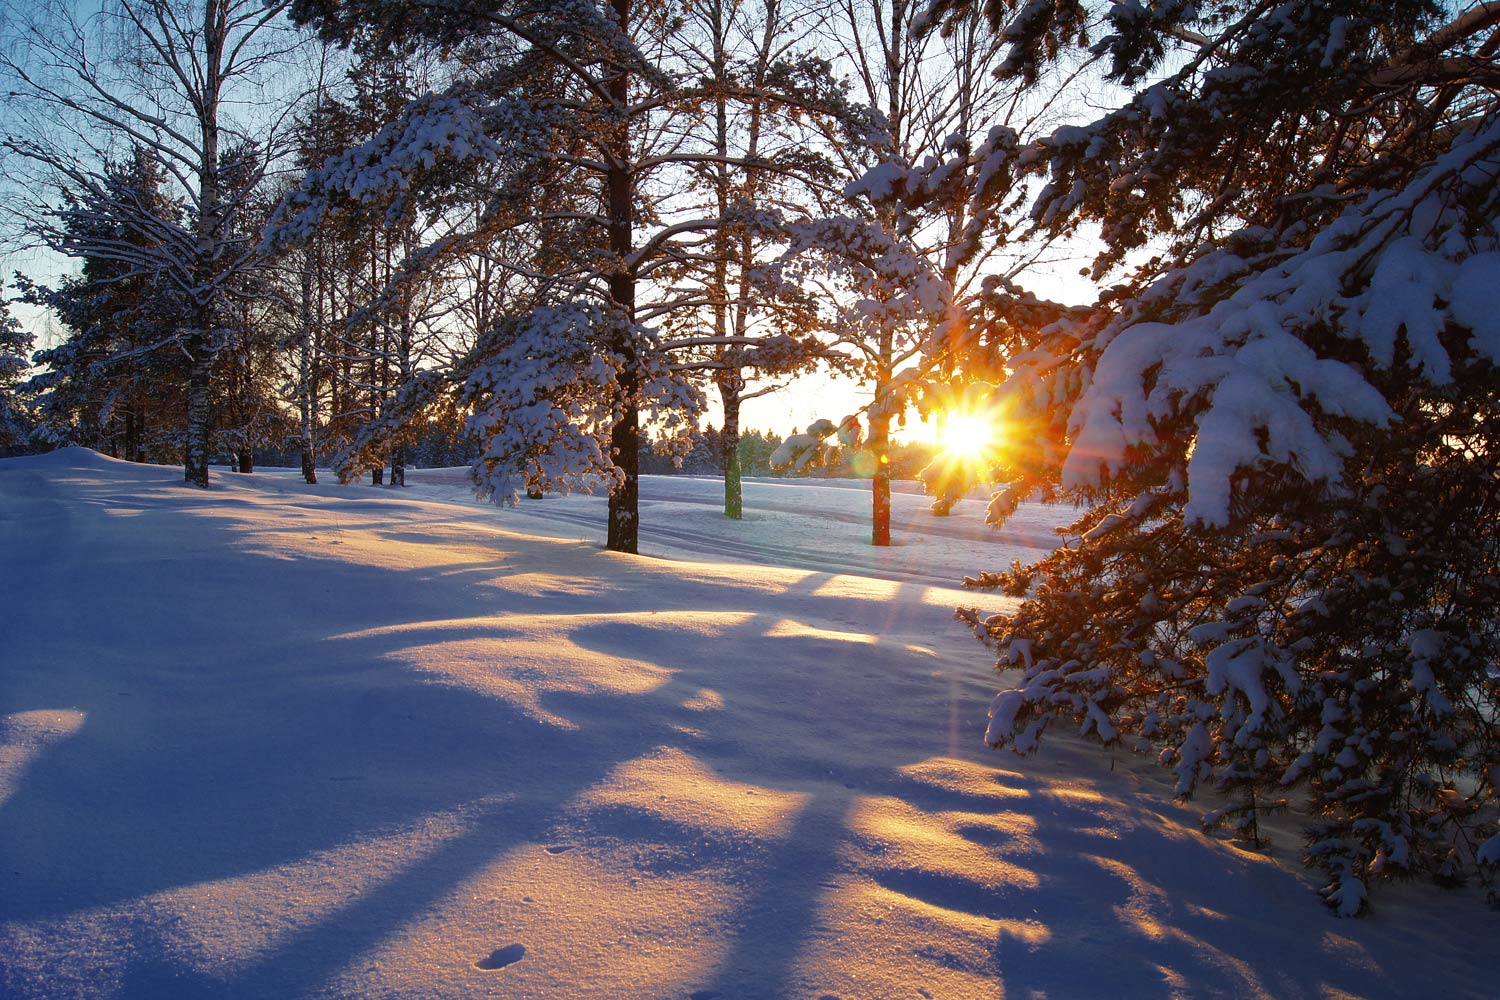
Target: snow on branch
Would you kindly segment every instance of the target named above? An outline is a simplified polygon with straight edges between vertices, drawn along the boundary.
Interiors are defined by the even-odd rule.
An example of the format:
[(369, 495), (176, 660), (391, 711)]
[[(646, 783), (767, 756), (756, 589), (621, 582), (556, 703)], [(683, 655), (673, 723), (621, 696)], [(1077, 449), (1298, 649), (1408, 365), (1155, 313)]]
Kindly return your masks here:
[(472, 473), (478, 494), (513, 504), (518, 485), (563, 491), (614, 489), (624, 478), (609, 450), (610, 433), (632, 403), (668, 449), (680, 446), (685, 453), (705, 402), (702, 392), (673, 373), (653, 331), (627, 322), (605, 305), (573, 302), (536, 310), (488, 336), (492, 343), (475, 350), (487, 360), (468, 377), (462, 401), (476, 407), (468, 428), (482, 437), (485, 449)]
[(454, 94), (428, 94), (410, 103), (397, 118), (364, 143), (330, 158), (306, 176), (298, 189), (286, 198), (265, 233), (270, 245), (285, 245), (308, 239), (325, 217), (345, 203), (385, 206), (388, 220), (400, 218), (422, 178), (441, 166), (476, 158), (493, 163), (501, 157), (502, 145), (494, 136), (506, 136), (506, 151), (544, 150), (546, 125), (543, 116), (525, 101), (512, 100), (477, 108)]
[[(1233, 477), (1238, 470), (1273, 463), (1289, 467), (1309, 481), (1337, 488), (1347, 447), (1326, 416), (1386, 427), (1395, 414), (1357, 365), (1315, 351), (1309, 332), (1325, 327), (1362, 348), (1366, 363), (1375, 371), (1402, 365), (1437, 386), (1451, 380), (1456, 350), (1500, 364), (1500, 250), (1492, 230), (1476, 232), (1463, 208), (1482, 201), (1493, 219), (1500, 179), (1500, 115), (1494, 115), (1402, 190), (1373, 192), (1293, 256), (1263, 269), (1226, 246), (1163, 278), (1143, 295), (1139, 305), (1110, 322), (1083, 350), (1097, 356), (1067, 425), (1072, 442), (1063, 470), (1064, 487), (1091, 487), (1122, 471), (1136, 448), (1161, 448), (1155, 428), (1180, 414), (1190, 414), (1195, 426), (1187, 467), (1190, 497), (1185, 516), (1206, 525), (1228, 524)], [(1033, 362), (1030, 372), (1045, 381), (1044, 362)], [(1211, 300), (1227, 282), (1234, 290), (1218, 301)], [(1458, 341), (1446, 336), (1451, 329), (1465, 331)]]

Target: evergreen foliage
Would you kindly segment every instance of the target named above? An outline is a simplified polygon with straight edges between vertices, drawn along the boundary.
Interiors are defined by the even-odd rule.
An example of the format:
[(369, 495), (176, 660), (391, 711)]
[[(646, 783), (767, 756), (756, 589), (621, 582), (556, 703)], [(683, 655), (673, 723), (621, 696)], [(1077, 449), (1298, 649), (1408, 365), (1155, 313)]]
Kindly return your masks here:
[(173, 348), (177, 330), (186, 320), (186, 303), (180, 291), (163, 279), (161, 262), (182, 235), (184, 207), (168, 193), (166, 173), (148, 150), (137, 146), (124, 161), (105, 163), (97, 186), (85, 186), (58, 209), (58, 244), (83, 262), (78, 274), (61, 279), (56, 288), (20, 281), (27, 301), (50, 308), (69, 335), (60, 344), (37, 353), (35, 360), (42, 370), (28, 384), (36, 397), (42, 438), (53, 443), (81, 445), (134, 461), (180, 461), (187, 404), (182, 390), (188, 374), (180, 351)]
[(10, 313), (8, 304), (0, 303), (0, 450), (14, 449), (26, 443), (31, 436), (34, 420), (30, 405), (20, 388), (28, 369), (33, 338)]
[(1085, 34), (1105, 35), (1091, 50), (1129, 92), (1122, 108), (1022, 149), (1018, 163), (1048, 174), (1032, 218), (1059, 232), (1097, 221), (1107, 241), (1095, 270), (1101, 275), (1150, 241), (1163, 250), (1091, 313), (1028, 307), (1044, 325), (1013, 325), (1017, 299), (999, 294), (974, 311), (988, 363), (1010, 373), (993, 402), (1034, 435), (1032, 451), (1009, 462), (1010, 488), (991, 502), (991, 521), (1001, 524), (1024, 496), (1069, 497), (1092, 504), (1055, 554), (1034, 566), (978, 575), (967, 583), (1024, 598), (1015, 614), (960, 614), (1019, 676), (993, 705), (987, 741), (1028, 753), (1052, 721), (1071, 719), (1085, 735), (1153, 754), (1174, 773), (1182, 796), (1208, 786), (1224, 795), (1206, 819), (1258, 839), (1258, 817), (1292, 802), (1308, 812), (1306, 860), (1327, 874), (1326, 900), (1344, 916), (1364, 910), (1371, 880), (1413, 873), (1450, 881), (1494, 871), (1500, 750), (1500, 631), (1493, 611), (1500, 596), (1500, 410), (1500, 297), (1500, 113), (1493, 91), (1500, 8), (1484, 4), (1450, 21), (1430, 2), (1115, 5), (1097, 20), (1080, 3), (1028, 3), (1005, 26), (1009, 70), (1027, 79)]

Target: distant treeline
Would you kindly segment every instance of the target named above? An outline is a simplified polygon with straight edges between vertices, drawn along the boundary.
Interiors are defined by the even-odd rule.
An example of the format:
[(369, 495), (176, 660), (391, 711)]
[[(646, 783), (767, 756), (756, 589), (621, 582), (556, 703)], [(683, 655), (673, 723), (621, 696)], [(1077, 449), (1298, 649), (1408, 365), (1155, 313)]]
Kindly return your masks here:
[[(751, 431), (741, 432), (738, 449), (742, 475), (764, 477), (869, 478), (871, 463), (860, 461), (866, 455), (863, 449), (832, 448), (826, 460), (799, 472), (773, 469), (769, 458), (783, 442), (783, 437), (773, 432)], [(641, 453), (641, 473), (655, 475), (721, 475), (724, 467), (724, 442), (722, 432), (710, 424), (696, 435), (691, 453), (677, 467), (671, 458), (656, 453), (648, 440)], [(889, 468), (893, 479), (913, 479), (931, 460), (934, 446), (924, 443), (891, 445), (889, 452)]]

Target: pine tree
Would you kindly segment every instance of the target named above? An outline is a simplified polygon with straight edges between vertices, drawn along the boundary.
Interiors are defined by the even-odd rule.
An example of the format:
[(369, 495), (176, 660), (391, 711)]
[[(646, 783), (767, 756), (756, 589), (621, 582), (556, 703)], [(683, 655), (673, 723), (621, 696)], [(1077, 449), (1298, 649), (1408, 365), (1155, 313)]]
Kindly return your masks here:
[[(447, 238), (442, 253), (470, 247), (489, 251), (518, 235), (520, 254), (507, 265), (533, 282), (522, 300), (478, 335), (462, 397), (487, 445), (476, 472), (480, 488), (506, 498), (518, 481), (530, 488), (590, 486), (609, 489), (608, 547), (635, 552), (638, 538), (638, 459), (643, 419), (661, 422), (666, 447), (686, 450), (704, 398), (685, 370), (684, 344), (672, 345), (667, 317), (701, 307), (704, 298), (667, 281), (682, 261), (701, 260), (713, 233), (735, 222), (713, 213), (684, 212), (673, 196), (681, 175), (721, 161), (744, 170), (794, 170), (770, 159), (720, 154), (704, 146), (696, 131), (709, 92), (675, 47), (683, 26), (672, 5), (649, 2), (501, 3), (413, 9), (374, 0), (350, 3), (303, 0), (293, 11), (333, 39), (370, 50), (429, 46), (450, 54), (452, 81), (443, 91), (418, 100), (375, 139), (312, 175), (281, 232), (294, 235), (339, 200), (385, 197), (376, 191), (401, 191), (401, 199), (449, 198), (460, 189), (484, 205), (468, 232)], [(766, 88), (756, 98), (802, 101), (800, 89)]]
[(8, 304), (0, 302), (0, 449), (14, 448), (27, 442), (33, 430), (34, 420), (29, 404), (20, 391), (20, 387), (29, 369), (29, 357), (33, 343), (33, 336), (11, 315)]
[[(87, 186), (57, 209), (56, 246), (82, 260), (79, 273), (62, 279), (54, 288), (22, 281), (26, 300), (53, 311), (69, 335), (59, 344), (36, 354), (42, 371), (31, 380), (44, 436), (54, 441), (86, 446), (133, 461), (180, 459), (184, 436), (186, 364), (175, 344), (178, 329), (186, 320), (186, 304), (178, 290), (162, 280), (153, 262), (172, 252), (166, 245), (182, 231), (183, 207), (168, 193), (166, 173), (147, 149), (138, 146), (121, 162), (104, 164), (97, 186)], [(157, 227), (140, 225), (142, 217), (158, 221)]]
[(1494, 277), (1500, 262), (1500, 109), (1493, 98), (1500, 8), (1484, 4), (1451, 20), (1432, 2), (1117, 5), (1094, 25), (1082, 3), (1026, 4), (1005, 27), (1009, 71), (1029, 79), (1081, 37), (1104, 35), (1091, 51), (1128, 91), (1125, 105), (1093, 122), (1057, 130), (1019, 158), (1047, 174), (1033, 217), (1059, 232), (1097, 221), (1106, 241), (1095, 272), (1104, 275), (1149, 240), (1165, 249), (1086, 315), (1057, 311), (1041, 330), (1007, 327), (1004, 295), (972, 316), (1011, 375), (996, 399), (1028, 421), (1036, 447), (1006, 470), (1014, 485), (990, 504), (997, 524), (1027, 495), (1067, 496), (1092, 502), (1062, 548), (1041, 563), (971, 580), (1025, 598), (1015, 614), (962, 616), (1020, 677), (993, 704), (988, 742), (1030, 752), (1052, 720), (1074, 719), (1084, 734), (1154, 754), (1176, 774), (1179, 795), (1208, 785), (1227, 795), (1208, 817), (1256, 838), (1258, 816), (1299, 796), (1308, 813), (1307, 860), (1327, 873), (1326, 900), (1345, 916), (1363, 910), (1371, 879), (1414, 873), (1455, 881), (1500, 859), (1495, 833), (1500, 756), (1500, 631), (1492, 611), (1500, 597), (1499, 338)]

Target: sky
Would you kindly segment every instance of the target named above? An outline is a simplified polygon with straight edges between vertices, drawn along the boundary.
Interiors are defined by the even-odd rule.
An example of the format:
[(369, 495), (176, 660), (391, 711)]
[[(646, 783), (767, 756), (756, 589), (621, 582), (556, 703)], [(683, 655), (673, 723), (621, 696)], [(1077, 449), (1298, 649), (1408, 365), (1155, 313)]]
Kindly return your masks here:
[[(798, 377), (786, 389), (745, 402), (742, 409), (741, 429), (774, 432), (784, 437), (791, 432), (801, 432), (814, 420), (825, 418), (836, 422), (870, 404), (870, 388), (849, 378), (822, 373)], [(1028, 270), (1022, 284), (1041, 297), (1068, 304), (1083, 304), (1094, 301), (1098, 290), (1094, 283), (1078, 273), (1079, 261), (1075, 256), (1056, 263), (1041, 263)], [(935, 435), (934, 426), (912, 411), (905, 425), (896, 428), (895, 437), (901, 441), (931, 441)], [(711, 409), (706, 421), (717, 427), (723, 421), (717, 393), (709, 392)]]

